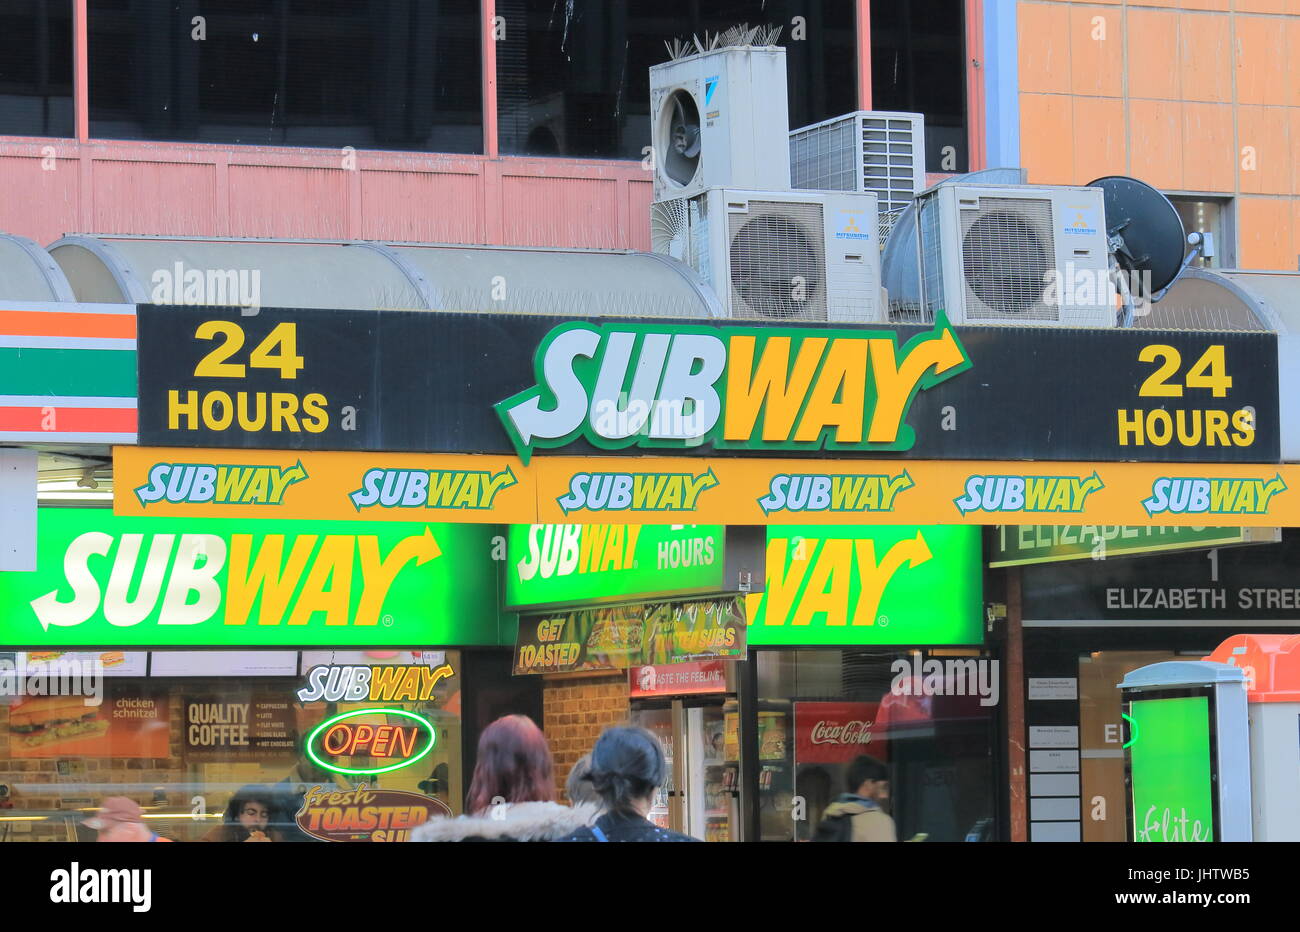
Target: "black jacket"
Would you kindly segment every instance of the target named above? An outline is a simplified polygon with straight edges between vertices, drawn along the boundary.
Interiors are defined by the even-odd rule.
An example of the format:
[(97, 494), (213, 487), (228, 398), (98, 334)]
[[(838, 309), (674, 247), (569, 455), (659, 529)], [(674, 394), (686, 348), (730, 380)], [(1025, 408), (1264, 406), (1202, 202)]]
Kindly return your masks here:
[(684, 834), (660, 828), (649, 821), (639, 816), (619, 813), (605, 813), (596, 821), (594, 826), (583, 827), (565, 837), (556, 840), (563, 842), (596, 842), (600, 840), (592, 828), (598, 828), (609, 842), (696, 842), (700, 840)]

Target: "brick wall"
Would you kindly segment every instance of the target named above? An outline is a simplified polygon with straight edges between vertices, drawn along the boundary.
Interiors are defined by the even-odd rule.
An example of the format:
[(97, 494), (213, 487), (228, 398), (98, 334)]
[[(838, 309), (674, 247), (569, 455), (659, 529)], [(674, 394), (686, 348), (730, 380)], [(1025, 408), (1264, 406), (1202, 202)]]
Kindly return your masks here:
[(629, 717), (629, 684), (626, 671), (615, 675), (608, 675), (548, 680), (543, 683), (544, 730), (554, 756), (557, 797), (565, 802), (564, 783), (573, 764), (590, 750), (604, 728), (611, 725), (626, 724)]

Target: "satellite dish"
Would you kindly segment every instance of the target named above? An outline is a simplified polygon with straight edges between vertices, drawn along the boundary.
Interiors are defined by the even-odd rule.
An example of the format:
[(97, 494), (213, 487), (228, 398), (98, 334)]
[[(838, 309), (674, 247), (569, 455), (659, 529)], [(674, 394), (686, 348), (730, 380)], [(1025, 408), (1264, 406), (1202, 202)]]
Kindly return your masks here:
[(1149, 291), (1144, 282), (1139, 297), (1149, 298), (1160, 293), (1173, 283), (1183, 268), (1187, 241), (1182, 221), (1172, 203), (1160, 192), (1145, 182), (1126, 176), (1108, 176), (1093, 181), (1087, 186), (1101, 188), (1104, 192), (1104, 208), (1112, 252), (1124, 272), (1150, 273)]

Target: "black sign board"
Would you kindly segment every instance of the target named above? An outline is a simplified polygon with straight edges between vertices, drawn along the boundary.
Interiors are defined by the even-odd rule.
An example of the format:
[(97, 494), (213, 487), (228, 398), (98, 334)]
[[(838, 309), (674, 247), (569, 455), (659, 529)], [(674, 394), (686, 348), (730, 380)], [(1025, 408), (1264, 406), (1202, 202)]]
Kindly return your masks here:
[[(561, 327), (587, 327), (603, 342), (593, 355), (570, 360), (576, 378), (594, 386), (610, 357), (614, 330), (635, 332), (638, 348), (665, 347), (681, 333), (715, 335), (724, 367), (737, 365), (736, 337), (762, 342), (775, 335), (795, 341), (789, 371), (776, 367), (779, 391), (802, 391), (787, 439), (760, 438), (721, 442), (720, 431), (678, 444), (633, 438), (613, 443), (593, 442), (594, 417), (580, 408), (580, 427), (536, 447), (549, 454), (734, 455), (1267, 463), (1279, 458), (1277, 350), (1274, 334), (993, 327), (889, 327), (755, 324), (748, 321), (565, 320), (542, 316), (266, 308), (244, 317), (238, 309), (144, 306), (139, 307), (139, 441), (141, 445), (531, 455), (535, 450), (506, 426), (510, 403), (532, 396), (534, 411), (558, 404), (540, 359)], [(836, 339), (868, 361), (864, 408), (868, 428), (857, 442), (839, 442), (839, 428), (802, 432), (806, 411), (846, 405), (849, 390), (826, 382)], [(801, 341), (825, 336), (822, 362), (802, 389), (789, 389)], [(882, 366), (897, 365), (894, 389), (907, 382), (876, 443)], [(932, 340), (945, 371), (902, 365), (910, 347)], [(849, 351), (839, 355), (841, 372), (860, 379), (861, 365), (844, 367)], [(720, 390), (721, 424), (735, 395)], [(631, 379), (606, 381), (626, 396)]]
[(1281, 543), (1173, 553), (1134, 558), (1029, 566), (1022, 570), (1023, 618), (1028, 621), (1224, 622), (1300, 622), (1300, 531), (1284, 529)]

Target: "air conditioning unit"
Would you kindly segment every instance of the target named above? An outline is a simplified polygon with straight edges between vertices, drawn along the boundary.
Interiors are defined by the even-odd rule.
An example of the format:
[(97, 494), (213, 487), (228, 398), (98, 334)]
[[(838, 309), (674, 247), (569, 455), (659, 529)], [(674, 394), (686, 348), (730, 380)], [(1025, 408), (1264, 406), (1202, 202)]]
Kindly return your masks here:
[(1081, 187), (996, 186), (943, 184), (922, 195), (918, 202), (918, 231), (923, 315), (930, 321), (941, 310), (953, 324), (1017, 323), (1074, 327), (1114, 327), (1117, 323), (1116, 297), (1110, 278), (1103, 190), (1099, 188)]
[(792, 188), (831, 191), (875, 192), (881, 213), (903, 209), (926, 188), (924, 126), (923, 114), (900, 112), (859, 111), (791, 131), (789, 141)]
[(694, 196), (655, 203), (651, 209), (652, 249), (690, 265), (714, 290), (732, 319), (882, 323), (884, 311), (881, 298), (876, 198), (871, 194), (759, 191), (713, 188)]
[(711, 187), (721, 186), (762, 190), (789, 190), (790, 175), (788, 157), (788, 113), (785, 50), (779, 47), (732, 46), (714, 49), (651, 67), (650, 78), (655, 201), (691, 196)]

